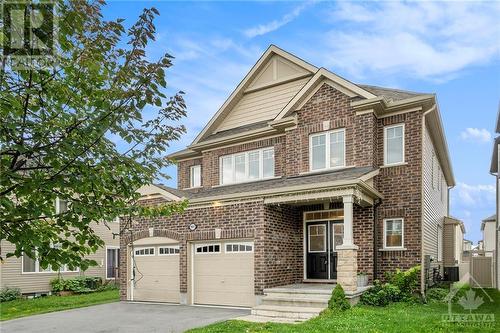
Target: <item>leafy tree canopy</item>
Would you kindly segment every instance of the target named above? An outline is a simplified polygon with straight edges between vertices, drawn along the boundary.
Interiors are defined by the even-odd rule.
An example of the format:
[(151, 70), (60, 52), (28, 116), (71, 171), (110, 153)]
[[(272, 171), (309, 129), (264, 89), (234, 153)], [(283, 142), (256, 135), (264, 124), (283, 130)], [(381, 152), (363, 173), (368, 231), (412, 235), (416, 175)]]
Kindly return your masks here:
[[(84, 269), (96, 263), (83, 258), (104, 244), (92, 230), (92, 223), (105, 223), (119, 216), (166, 215), (183, 209), (185, 203), (167, 205), (154, 208), (140, 207), (136, 189), (161, 177), (169, 177), (160, 171), (170, 163), (162, 156), (172, 140), (177, 140), (186, 130), (179, 122), (187, 113), (182, 91), (170, 96), (165, 95), (167, 85), (165, 71), (172, 66), (172, 57), (167, 53), (155, 61), (150, 60), (146, 54), (146, 48), (155, 38), (154, 17), (160, 14), (155, 8), (145, 9), (134, 24), (126, 29), (122, 19), (107, 22), (102, 15), (103, 1), (58, 1), (57, 19), (58, 23), (58, 64), (49, 68), (15, 69), (3, 60), (0, 75), (0, 165), (1, 169), (0, 190), (0, 239), (15, 243), (15, 251), (1, 256), (21, 256), (23, 252), (33, 257), (37, 256), (43, 269), (50, 265), (56, 270), (63, 264)], [(71, 202), (67, 211), (57, 215), (54, 204), (56, 197)], [(120, 138), (128, 144), (126, 150), (120, 149), (110, 140), (110, 136)]]

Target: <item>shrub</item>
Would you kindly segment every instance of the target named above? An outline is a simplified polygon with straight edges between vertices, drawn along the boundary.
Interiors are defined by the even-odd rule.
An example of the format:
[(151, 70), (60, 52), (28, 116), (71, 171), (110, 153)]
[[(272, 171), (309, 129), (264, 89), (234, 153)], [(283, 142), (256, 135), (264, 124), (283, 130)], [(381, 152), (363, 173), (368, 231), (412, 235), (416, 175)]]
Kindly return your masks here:
[(361, 304), (376, 306), (385, 306), (392, 302), (396, 302), (401, 301), (402, 297), (402, 293), (398, 287), (389, 283), (383, 284), (378, 280), (374, 280), (374, 286), (367, 291), (361, 295), (360, 300)]
[(410, 297), (414, 294), (419, 292), (419, 287), (421, 267), (419, 265), (414, 267), (413, 267), (408, 270), (404, 271), (397, 269), (396, 272), (386, 274), (388, 282), (398, 287), (401, 292), (406, 297)]
[(427, 290), (426, 297), (427, 301), (432, 302), (441, 302), (445, 303), (447, 299), (445, 299), (450, 292), (450, 290), (445, 288), (439, 288), (435, 287), (437, 288), (431, 288)]
[(341, 285), (337, 284), (335, 288), (333, 289), (331, 298), (330, 299), (328, 303), (329, 310), (330, 309), (335, 310), (339, 310), (344, 311), (350, 308), (350, 304), (346, 298), (345, 295), (344, 291)]
[(5, 302), (17, 299), (21, 297), (21, 290), (18, 288), (5, 287), (0, 290), (0, 302)]
[(102, 283), (102, 278), (98, 277), (79, 276), (74, 278), (65, 280), (61, 278), (55, 279), (50, 282), (53, 291), (57, 292), (64, 291), (71, 291), (77, 293), (86, 293), (93, 292), (97, 290), (101, 287)]

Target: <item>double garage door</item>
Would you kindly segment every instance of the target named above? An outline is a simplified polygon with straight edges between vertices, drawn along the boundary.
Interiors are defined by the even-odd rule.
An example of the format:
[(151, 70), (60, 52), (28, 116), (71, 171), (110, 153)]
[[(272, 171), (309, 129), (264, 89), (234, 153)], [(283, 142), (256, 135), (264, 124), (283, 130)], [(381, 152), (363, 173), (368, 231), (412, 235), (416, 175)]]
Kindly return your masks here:
[[(252, 307), (255, 301), (254, 290), (254, 243), (247, 241), (219, 241), (217, 242), (195, 243), (191, 244), (191, 253), (189, 274), (192, 302), (196, 304), (236, 306)], [(135, 270), (135, 282), (132, 289), (133, 301), (148, 301), (180, 303), (179, 244), (165, 244), (157, 245), (138, 246), (134, 248)]]

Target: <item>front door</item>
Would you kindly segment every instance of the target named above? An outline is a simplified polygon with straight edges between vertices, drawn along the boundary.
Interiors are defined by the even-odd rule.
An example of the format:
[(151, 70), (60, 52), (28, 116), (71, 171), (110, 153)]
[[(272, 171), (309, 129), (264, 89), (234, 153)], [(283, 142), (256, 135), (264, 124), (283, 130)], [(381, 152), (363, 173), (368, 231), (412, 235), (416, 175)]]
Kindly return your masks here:
[(343, 221), (326, 221), (324, 222), (315, 222), (307, 223), (306, 228), (306, 250), (307, 254), (306, 258), (307, 276), (308, 279), (337, 279), (337, 257), (336, 246), (341, 245), (343, 240)]

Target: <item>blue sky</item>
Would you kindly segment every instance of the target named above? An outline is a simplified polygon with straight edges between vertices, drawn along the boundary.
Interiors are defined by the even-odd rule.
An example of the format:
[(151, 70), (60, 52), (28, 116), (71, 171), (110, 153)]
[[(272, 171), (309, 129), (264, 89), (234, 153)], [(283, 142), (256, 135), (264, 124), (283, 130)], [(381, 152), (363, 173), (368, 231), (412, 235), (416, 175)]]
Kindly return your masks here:
[[(466, 237), (476, 242), (481, 239), (480, 220), (494, 213), (495, 196), (494, 179), (489, 173), (494, 123), (500, 98), (500, 3), (454, 2), (388, 2), (374, 3), (352, 2), (172, 2), (110, 1), (105, 11), (105, 18), (125, 18), (128, 24), (132, 23), (144, 7), (154, 6), (162, 13), (156, 21), (157, 39), (148, 52), (153, 60), (165, 51), (175, 56), (174, 66), (166, 73), (172, 90), (182, 90), (186, 92), (188, 115), (184, 122), (188, 131), (181, 141), (172, 144), (172, 151), (181, 149), (190, 143), (268, 46), (274, 44), (320, 67), (324, 67), (354, 82), (384, 86), (437, 94), (446, 133), (457, 185), (451, 192), (451, 214), (465, 221), (467, 232)], [(173, 177), (163, 183), (176, 187), (176, 170), (172, 167), (167, 172)]]

